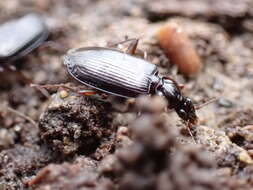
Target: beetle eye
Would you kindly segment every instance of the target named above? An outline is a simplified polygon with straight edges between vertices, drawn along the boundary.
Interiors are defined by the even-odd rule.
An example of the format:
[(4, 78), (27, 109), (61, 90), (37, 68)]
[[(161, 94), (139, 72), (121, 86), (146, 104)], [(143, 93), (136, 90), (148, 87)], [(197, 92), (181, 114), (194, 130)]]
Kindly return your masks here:
[(191, 99), (187, 98), (186, 99), (184, 103), (185, 108), (189, 110), (190, 112), (190, 110), (194, 110), (194, 107)]
[(192, 103), (192, 100), (188, 98), (186, 98), (186, 102), (185, 103), (189, 105), (190, 104)]
[(180, 109), (178, 113), (179, 116), (183, 119), (187, 119), (187, 113), (182, 109)]

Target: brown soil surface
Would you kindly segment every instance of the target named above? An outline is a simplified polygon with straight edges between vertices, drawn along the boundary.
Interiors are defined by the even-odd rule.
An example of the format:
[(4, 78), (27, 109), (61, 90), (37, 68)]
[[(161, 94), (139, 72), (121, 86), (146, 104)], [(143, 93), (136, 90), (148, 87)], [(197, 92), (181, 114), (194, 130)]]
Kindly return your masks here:
[[(199, 122), (192, 130), (194, 141), (190, 136), (184, 124), (176, 114), (165, 109), (167, 104), (163, 97), (140, 97), (126, 100), (111, 96), (106, 99), (99, 95), (83, 97), (71, 92), (61, 90), (48, 90), (52, 95), (49, 99), (37, 89), (32, 88), (19, 78), (15, 72), (4, 71), (0, 75), (0, 190), (32, 189), (45, 190), (77, 190), (82, 189), (113, 190), (162, 190), (166, 189), (181, 190), (248, 190), (253, 189), (253, 64), (253, 2), (249, 0), (193, 0), (189, 1), (181, 0), (125, 0), (37, 0), (0, 1), (0, 23), (30, 12), (37, 12), (43, 15), (51, 33), (49, 38), (54, 44), (40, 47), (15, 63), (18, 69), (37, 84), (50, 84), (67, 83), (73, 86), (80, 86), (67, 72), (62, 62), (62, 57), (68, 49), (89, 46), (104, 46), (124, 40), (125, 36), (132, 38), (140, 38), (138, 49), (147, 52), (149, 61), (157, 65), (161, 75), (167, 75), (185, 85), (183, 93), (197, 104), (201, 104), (211, 98), (218, 98), (215, 102), (209, 104), (197, 111)], [(202, 70), (194, 76), (187, 77), (180, 73), (170, 59), (166, 57), (159, 45), (156, 36), (157, 31), (168, 22), (178, 22), (189, 36), (203, 64)]]

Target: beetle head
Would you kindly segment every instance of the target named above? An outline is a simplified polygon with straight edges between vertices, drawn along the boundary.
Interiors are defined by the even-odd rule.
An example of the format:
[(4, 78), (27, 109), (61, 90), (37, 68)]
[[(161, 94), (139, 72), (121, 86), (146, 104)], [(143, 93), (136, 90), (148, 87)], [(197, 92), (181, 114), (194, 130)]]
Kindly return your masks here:
[(196, 113), (195, 108), (191, 99), (184, 97), (182, 97), (178, 104), (174, 108), (177, 113), (184, 121), (188, 121), (192, 124), (196, 124), (198, 119), (197, 120), (197, 116)]
[(165, 96), (168, 101), (169, 105), (169, 107), (175, 109), (176, 112), (179, 116), (181, 118), (185, 121), (195, 124), (197, 123), (197, 118), (195, 108), (192, 101), (189, 98), (185, 97), (181, 94), (179, 85), (173, 80), (165, 77), (163, 78), (162, 79), (163, 83), (160, 88), (159, 91), (160, 92)]

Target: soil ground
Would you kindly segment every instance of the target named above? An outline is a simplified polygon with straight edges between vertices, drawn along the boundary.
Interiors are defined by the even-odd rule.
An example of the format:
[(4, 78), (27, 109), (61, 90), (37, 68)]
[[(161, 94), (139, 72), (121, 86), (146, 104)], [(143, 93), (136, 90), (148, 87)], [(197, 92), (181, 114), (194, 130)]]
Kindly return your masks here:
[[(51, 33), (49, 39), (54, 45), (43, 45), (13, 64), (36, 84), (52, 84), (67, 83), (73, 87), (81, 85), (71, 78), (61, 60), (68, 49), (89, 46), (104, 46), (121, 41), (127, 36), (131, 38), (140, 38), (138, 49), (148, 52), (148, 60), (157, 65), (161, 75), (167, 75), (184, 84), (183, 94), (193, 100), (198, 105), (213, 97), (218, 100), (197, 111), (200, 123), (192, 129), (194, 141), (186, 129), (184, 124), (175, 113), (165, 109), (167, 102), (161, 97), (140, 97), (126, 100), (111, 96), (104, 100), (101, 96), (83, 97), (71, 92), (66, 92), (61, 89), (49, 91), (52, 95), (49, 99), (37, 89), (30, 87), (13, 72), (4, 71), (0, 75), (0, 190), (31, 189), (45, 190), (56, 189), (122, 189), (126, 190), (201, 189), (248, 190), (253, 189), (253, 88), (253, 2), (249, 0), (193, 0), (189, 1), (179, 0), (141, 0), (137, 1), (105, 0), (63, 0), (59, 1), (47, 0), (0, 1), (0, 23), (30, 12), (37, 12), (44, 16)], [(180, 23), (188, 34), (202, 61), (204, 68), (193, 77), (187, 77), (178, 72), (176, 66), (163, 53), (156, 38), (156, 34), (160, 27), (172, 20)]]

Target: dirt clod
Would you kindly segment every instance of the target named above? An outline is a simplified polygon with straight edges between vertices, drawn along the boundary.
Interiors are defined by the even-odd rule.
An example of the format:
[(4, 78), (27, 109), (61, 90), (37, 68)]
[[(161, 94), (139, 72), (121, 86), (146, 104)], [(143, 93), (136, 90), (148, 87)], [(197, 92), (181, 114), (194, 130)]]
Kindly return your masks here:
[(106, 103), (87, 97), (80, 97), (75, 94), (71, 94), (62, 99), (62, 90), (56, 94), (53, 95), (47, 108), (41, 116), (39, 123), (40, 133), (42, 140), (51, 146), (55, 149), (61, 152), (66, 155), (77, 153), (86, 154), (86, 155), (95, 151), (101, 143), (103, 139), (107, 138), (111, 135), (112, 131), (110, 122), (111, 120), (110, 115), (106, 115), (110, 109), (110, 105)]

